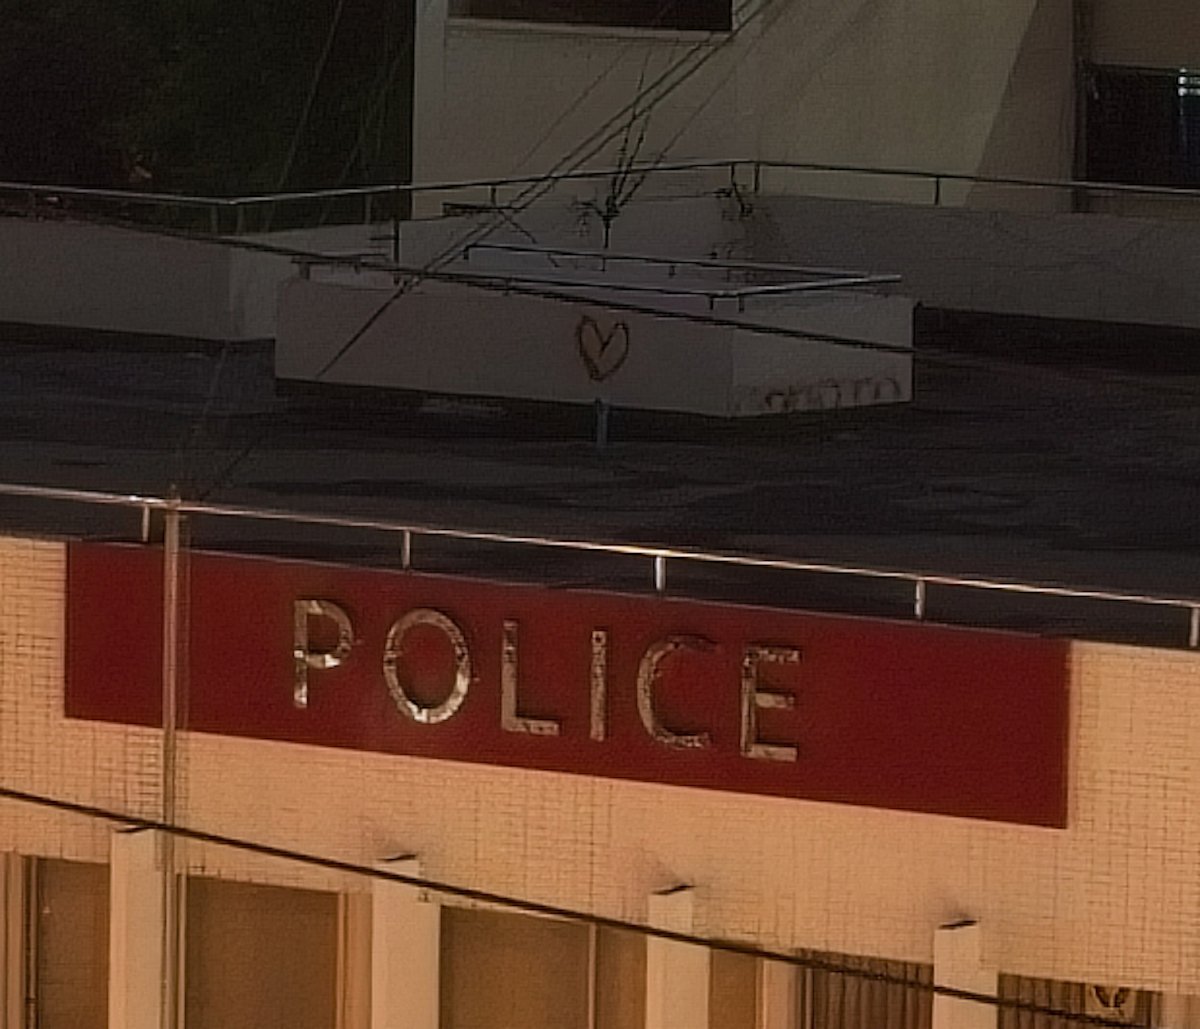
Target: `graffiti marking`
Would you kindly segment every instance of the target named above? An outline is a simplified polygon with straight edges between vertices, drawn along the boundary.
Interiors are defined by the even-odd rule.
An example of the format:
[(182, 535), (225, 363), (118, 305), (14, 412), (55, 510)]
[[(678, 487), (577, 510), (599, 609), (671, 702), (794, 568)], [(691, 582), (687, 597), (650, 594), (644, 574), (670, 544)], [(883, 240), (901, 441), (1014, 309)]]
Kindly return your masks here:
[(628, 358), (630, 349), (630, 336), (628, 324), (619, 320), (604, 334), (596, 320), (584, 314), (574, 330), (579, 353), (589, 377), (593, 382), (602, 382), (612, 377), (622, 366)]
[(765, 410), (772, 413), (786, 413), (810, 410), (825, 410), (879, 403), (897, 402), (903, 399), (903, 391), (898, 380), (889, 376), (852, 379), (823, 379), (815, 382), (791, 385), (764, 393), (763, 404)]

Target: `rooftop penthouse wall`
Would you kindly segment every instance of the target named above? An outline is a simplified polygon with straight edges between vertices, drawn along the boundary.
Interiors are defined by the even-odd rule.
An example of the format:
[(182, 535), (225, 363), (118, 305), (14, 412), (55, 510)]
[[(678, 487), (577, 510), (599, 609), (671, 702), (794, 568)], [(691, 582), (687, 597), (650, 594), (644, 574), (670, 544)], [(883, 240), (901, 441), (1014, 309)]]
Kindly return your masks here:
[[(737, 20), (759, 7), (736, 5), (734, 37), (675, 32), (527, 23), (451, 17), (445, 0), (421, 5), (416, 78), (415, 178), (419, 181), (545, 172), (679, 59), (694, 51), (696, 62), (711, 52), (711, 60), (650, 114), (638, 156), (648, 159), (747, 156), (782, 160), (1062, 177), (1069, 175), (1075, 136), (1071, 6), (1061, 0), (1033, 0), (966, 7), (951, 0), (883, 0), (771, 2), (741, 30)], [(594, 167), (615, 164), (621, 142), (619, 133), (592, 157)]]

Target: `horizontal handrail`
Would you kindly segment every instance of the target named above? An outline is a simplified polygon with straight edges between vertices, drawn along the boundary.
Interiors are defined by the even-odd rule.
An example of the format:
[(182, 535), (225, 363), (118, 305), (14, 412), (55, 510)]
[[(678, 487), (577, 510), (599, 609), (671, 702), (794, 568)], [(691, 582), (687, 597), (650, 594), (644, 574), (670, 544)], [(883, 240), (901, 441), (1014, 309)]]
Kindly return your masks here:
[(221, 197), (150, 193), (103, 188), (63, 186), (5, 181), (0, 181), (0, 191), (31, 193), (43, 195), (69, 195), (121, 200), (133, 200), (166, 205), (177, 204), (224, 208), (302, 200), (326, 200), (374, 195), (408, 194), (531, 184), (546, 181), (566, 181), (608, 178), (615, 174), (639, 174), (643, 172), (673, 172), (735, 167), (745, 162), (727, 159), (723, 160), (635, 164), (628, 168), (606, 168), (542, 174), (471, 179), (442, 180), (420, 183), (393, 183), (299, 191)]
[(919, 179), (928, 182), (962, 182), (977, 185), (994, 185), (1044, 189), (1120, 192), (1134, 194), (1157, 195), (1189, 199), (1200, 198), (1200, 188), (1146, 185), (1079, 179), (1065, 179), (985, 175), (880, 166), (846, 165), (827, 163), (774, 161), (767, 159), (749, 159), (737, 163), (755, 167), (809, 172), (842, 173), (887, 177)]
[(743, 271), (820, 276), (835, 278), (860, 278), (870, 274), (862, 271), (771, 262), (762, 262), (728, 259), (678, 257), (591, 249), (571, 248), (499, 241), (481, 240), (467, 245), (464, 249), (465, 256), (476, 250), (489, 250), (534, 255), (560, 256), (599, 260), (608, 263), (638, 263), (670, 267), (690, 267), (726, 271)]
[(977, 576), (951, 575), (931, 571), (886, 568), (781, 557), (629, 543), (621, 543), (448, 527), (405, 521), (212, 503), (204, 501), (0, 482), (0, 496), (136, 509), (143, 513), (143, 539), (147, 538), (150, 512), (163, 511), (234, 519), (393, 533), (402, 536), (403, 566), (410, 567), (412, 538), (423, 537), (649, 558), (653, 561), (653, 580), (656, 591), (665, 589), (667, 561), (813, 573), (908, 583), (915, 589), (914, 616), (924, 618), (929, 585), (1066, 599), (1113, 602), (1190, 611), (1189, 647), (1200, 648), (1200, 597), (1139, 593)]
[(183, 194), (144, 192), (107, 188), (42, 184), (8, 181), (0, 181), (0, 192), (25, 193), (52, 197), (69, 196), (116, 200), (125, 203), (157, 204), (163, 206), (221, 207), (230, 205), (230, 198), (225, 198)]
[(629, 167), (577, 170), (544, 174), (458, 179), (413, 183), (392, 183), (300, 191), (219, 197), (6, 181), (0, 181), (0, 192), (87, 197), (133, 203), (236, 209), (240, 207), (304, 200), (333, 200), (342, 198), (424, 193), (609, 178), (615, 174), (636, 175), (726, 169), (733, 178), (741, 169), (751, 169), (756, 180), (763, 169), (813, 173), (831, 173), (919, 180), (933, 184), (947, 182), (1053, 190), (1076, 190), (1187, 199), (1200, 199), (1200, 188), (1146, 185), (1090, 180), (987, 175), (911, 168), (749, 158), (637, 163)]
[[(458, 281), (470, 284), (494, 283), (501, 286), (522, 284), (546, 287), (551, 290), (565, 288), (603, 291), (609, 293), (644, 293), (653, 295), (704, 298), (710, 301), (733, 299), (743, 301), (761, 297), (841, 289), (851, 289), (899, 283), (902, 277), (896, 275), (863, 276), (855, 278), (838, 278), (792, 282), (708, 288), (703, 286), (661, 283), (636, 283), (618, 280), (588, 279), (568, 276), (536, 275), (514, 270), (480, 270), (476, 273), (456, 275)], [(316, 259), (303, 262), (309, 267), (322, 265), (354, 267), (374, 271), (391, 271), (386, 266), (335, 259), (325, 261)]]

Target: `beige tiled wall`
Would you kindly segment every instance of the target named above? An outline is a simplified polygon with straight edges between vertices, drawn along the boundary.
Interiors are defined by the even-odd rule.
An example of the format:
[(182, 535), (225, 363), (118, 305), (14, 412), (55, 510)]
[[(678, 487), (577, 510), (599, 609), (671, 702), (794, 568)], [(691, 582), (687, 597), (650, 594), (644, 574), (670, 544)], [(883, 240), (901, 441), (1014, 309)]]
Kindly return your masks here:
[[(432, 878), (623, 918), (644, 921), (648, 893), (683, 881), (696, 885), (698, 931), (787, 949), (801, 947), (930, 962), (934, 927), (965, 916), (983, 920), (988, 960), (1007, 973), (1200, 993), (1200, 759), (1200, 655), (1080, 643), (1072, 648), (1069, 828), (1048, 830), (911, 814), (199, 735), (183, 740), (183, 821), (196, 827), (360, 862), (416, 851)], [(61, 716), (64, 553), (57, 544), (0, 540), (0, 783), (152, 815), (159, 781), (156, 732), (66, 721)], [(2, 809), (5, 846), (27, 852), (104, 860), (106, 829), (9, 805)], [(234, 852), (189, 846), (190, 865), (209, 874), (309, 886), (347, 885), (342, 879)]]

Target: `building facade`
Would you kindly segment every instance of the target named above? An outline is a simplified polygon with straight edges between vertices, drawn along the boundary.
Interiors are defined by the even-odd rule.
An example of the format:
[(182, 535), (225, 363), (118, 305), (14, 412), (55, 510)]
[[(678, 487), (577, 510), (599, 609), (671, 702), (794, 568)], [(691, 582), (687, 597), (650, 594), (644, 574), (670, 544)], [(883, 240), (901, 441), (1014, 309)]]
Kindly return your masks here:
[[(767, 2), (562, 4), (547, 0), (437, 0), (420, 6), (414, 98), (414, 181), (434, 181), (547, 172), (569, 155), (606, 167), (632, 155), (645, 161), (742, 157), (773, 161), (923, 170), (964, 175), (1107, 181), (1172, 186), (1200, 185), (1193, 145), (1197, 112), (1189, 69), (1200, 66), (1200, 27), (1190, 6), (1178, 0), (1155, 0), (1135, 7), (1117, 0), (1030, 0), (968, 9), (947, 0), (884, 0)], [(637, 131), (617, 134), (588, 156), (573, 149), (603, 124), (621, 128), (621, 114), (641, 93), (653, 97), (662, 76), (681, 78), (679, 88), (630, 112)], [(856, 182), (865, 199), (903, 198), (903, 182)], [(828, 178), (795, 181), (797, 192), (848, 187)]]
[[(177, 596), (163, 577), (163, 549), (6, 538), (0, 546), (0, 779), (8, 789), (112, 812), (114, 819), (4, 800), (4, 1024), (151, 1027), (174, 1021), (186, 1026), (413, 1026), (421, 1029), (786, 1027), (1068, 1026), (1065, 1020), (954, 1000), (880, 981), (880, 974), (1139, 1024), (1187, 1029), (1200, 987), (1200, 825), (1192, 728), (1200, 721), (1196, 652), (1085, 643), (637, 598), (623, 600), (451, 579), (239, 558), (183, 557)], [(637, 934), (638, 924), (798, 958), (803, 967)], [(240, 841), (447, 885), (440, 891), (238, 846)], [(179, 838), (138, 826), (163, 820), (234, 842)], [(162, 642), (174, 610), (183, 629), (178, 652)], [(888, 753), (920, 755), (871, 780)], [(174, 725), (165, 722), (163, 683), (176, 683)], [(541, 912), (506, 908), (503, 898), (544, 906)], [(421, 652), (441, 670), (422, 678)]]

